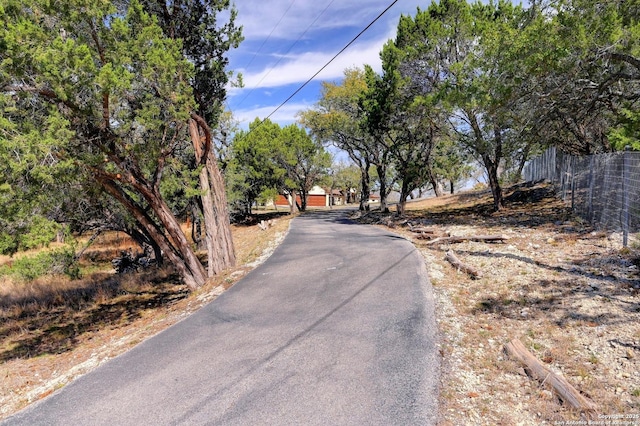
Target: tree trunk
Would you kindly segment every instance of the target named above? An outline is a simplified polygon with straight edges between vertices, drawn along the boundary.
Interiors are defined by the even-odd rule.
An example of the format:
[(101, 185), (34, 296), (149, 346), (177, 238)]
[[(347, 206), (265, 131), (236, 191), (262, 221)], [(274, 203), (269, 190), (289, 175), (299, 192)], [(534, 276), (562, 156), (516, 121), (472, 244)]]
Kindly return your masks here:
[(216, 252), (215, 241), (217, 237), (217, 229), (215, 222), (213, 207), (213, 199), (210, 188), (210, 184), (206, 167), (203, 167), (200, 172), (199, 177), (201, 192), (202, 210), (205, 226), (205, 234), (204, 238), (207, 251), (207, 272), (209, 277), (214, 276), (218, 271), (218, 267), (216, 259)]
[(306, 211), (307, 205), (307, 192), (303, 190), (301, 191), (300, 192), (300, 211)]
[(501, 129), (496, 125), (494, 128), (494, 148), (493, 157), (487, 152), (482, 153), (482, 159), (489, 178), (489, 183), (494, 201), (494, 207), (495, 211), (501, 210), (504, 206), (503, 193), (499, 182), (498, 171), (500, 161), (502, 157), (502, 144)]
[(452, 179), (450, 182), (450, 194), (454, 194), (454, 182)]
[(380, 208), (381, 212), (388, 212), (387, 201), (387, 196), (386, 173), (386, 166), (382, 165), (376, 165), (376, 169), (378, 173), (380, 188)]
[(295, 190), (292, 190), (290, 196), (291, 197), (289, 201), (290, 209), (290, 214), (292, 215), (296, 213), (298, 205), (297, 204), (297, 194)]
[(480, 155), (488, 175), (489, 183), (492, 193), (494, 201), (494, 207), (495, 211), (501, 210), (504, 206), (502, 190), (499, 183), (498, 174), (498, 170), (499, 164), (502, 158), (502, 141), (501, 128), (495, 123), (493, 128), (494, 136), (494, 141), (493, 153), (491, 153), (485, 140), (476, 115), (468, 111), (464, 112), (469, 119), (475, 138), (475, 146), (472, 148)]
[(214, 240), (217, 257), (219, 261), (219, 267), (214, 273), (218, 273), (225, 269), (235, 266), (236, 260), (235, 249), (232, 236), (230, 217), (226, 195), (224, 178), (217, 164), (217, 160), (213, 152), (214, 151), (210, 151), (208, 160), (206, 165), (211, 185), (211, 191), (214, 201), (213, 206), (215, 225), (218, 231), (217, 238)]
[(491, 189), (494, 202), (494, 208), (496, 212), (502, 209), (504, 205), (503, 196), (501, 187), (499, 183), (498, 172), (498, 167), (496, 163), (490, 159), (488, 155), (483, 155), (483, 161), (488, 174), (489, 184)]
[[(189, 128), (196, 155), (197, 162), (204, 165), (199, 175), (200, 187), (202, 192), (201, 197), (201, 203), (205, 228), (205, 241), (207, 249), (208, 271), (208, 276), (212, 277), (235, 264), (235, 254), (230, 229), (230, 223), (223, 178), (217, 166), (217, 161), (211, 148), (210, 131), (200, 118), (192, 118), (189, 122)], [(202, 143), (201, 132), (204, 133), (205, 143), (203, 147)]]
[(360, 211), (369, 211), (369, 206), (368, 202), (370, 195), (370, 178), (369, 174), (370, 166), (370, 162), (365, 158), (364, 164), (360, 163), (361, 175), (361, 194), (359, 208)]
[[(215, 242), (217, 231), (215, 223), (213, 208), (213, 200), (207, 167), (205, 166), (200, 171), (199, 178), (199, 182), (202, 193), (200, 196), (201, 200), (200, 206), (202, 211), (205, 225), (205, 234), (204, 239), (207, 252), (207, 272), (209, 277), (215, 276), (217, 267), (215, 255), (216, 255)], [(189, 127), (190, 133), (195, 150), (197, 163), (200, 164), (204, 161), (203, 156), (207, 154), (202, 149), (199, 126), (194, 119), (189, 121)]]
[(439, 183), (438, 182), (436, 174), (434, 173), (432, 168), (431, 165), (428, 165), (427, 173), (428, 177), (428, 180), (432, 187), (435, 195), (436, 197), (440, 197), (442, 194)]
[(406, 206), (406, 201), (409, 196), (411, 191), (409, 191), (409, 187), (403, 180), (399, 202), (397, 206), (397, 215), (399, 216), (404, 214)]
[(500, 210), (504, 207), (503, 194), (499, 181), (498, 172), (499, 165), (502, 158), (502, 136), (501, 129), (498, 125), (494, 125), (494, 155), (492, 160), (487, 156), (489, 163), (488, 171), (490, 178), (490, 182), (494, 199), (494, 206), (496, 211)]
[(201, 203), (195, 203), (192, 207), (191, 233), (191, 237), (198, 250), (206, 249), (206, 245), (202, 238), (202, 220), (201, 222), (202, 207)]
[(171, 240), (166, 235), (141, 207), (115, 182), (106, 176), (95, 176), (104, 189), (123, 205), (135, 218), (149, 236), (154, 241), (178, 272), (187, 286), (193, 290), (201, 286), (206, 282), (206, 275), (204, 269), (194, 253), (182, 231), (178, 222), (160, 196), (153, 191), (147, 189), (143, 195), (169, 235)]
[(151, 208), (169, 234), (174, 246), (193, 277), (193, 282), (184, 282), (190, 287), (195, 289), (205, 284), (207, 278), (204, 268), (192, 248), (182, 230), (180, 224), (175, 217), (160, 195), (154, 191), (152, 197), (145, 197)]

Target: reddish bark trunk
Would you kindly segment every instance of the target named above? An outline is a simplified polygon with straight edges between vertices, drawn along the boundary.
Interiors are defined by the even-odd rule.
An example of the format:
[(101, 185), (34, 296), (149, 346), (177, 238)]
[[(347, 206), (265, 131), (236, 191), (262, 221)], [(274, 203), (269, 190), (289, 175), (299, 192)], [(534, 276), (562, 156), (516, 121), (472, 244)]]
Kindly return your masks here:
[(202, 210), (205, 228), (205, 241), (207, 249), (208, 271), (208, 276), (211, 277), (236, 264), (235, 253), (230, 227), (230, 223), (223, 177), (217, 165), (217, 161), (212, 151), (211, 134), (209, 129), (201, 118), (195, 115), (189, 123), (190, 133), (196, 154), (197, 162), (204, 165), (199, 176), (201, 190)]
[(211, 150), (208, 157), (207, 168), (213, 201), (213, 217), (217, 231), (217, 236), (214, 240), (214, 250), (217, 255), (218, 265), (215, 272), (216, 274), (225, 269), (235, 266), (236, 262), (235, 250), (230, 225), (230, 218), (226, 196), (224, 178), (219, 168), (214, 154)]
[(157, 244), (181, 276), (186, 285), (192, 289), (202, 286), (206, 280), (204, 269), (192, 250), (180, 228), (179, 224), (162, 199), (159, 195), (155, 196), (152, 191), (147, 191), (145, 198), (153, 211), (169, 234), (170, 240), (165, 234), (140, 206), (125, 193), (116, 182), (106, 176), (97, 176), (98, 180), (106, 191), (122, 204), (134, 217)]

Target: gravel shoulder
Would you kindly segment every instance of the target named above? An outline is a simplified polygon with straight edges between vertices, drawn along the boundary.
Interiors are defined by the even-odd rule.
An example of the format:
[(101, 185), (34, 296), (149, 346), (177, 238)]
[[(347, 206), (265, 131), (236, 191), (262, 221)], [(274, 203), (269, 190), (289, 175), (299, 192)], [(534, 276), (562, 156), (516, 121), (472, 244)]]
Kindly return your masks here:
[[(507, 190), (507, 210), (492, 214), (490, 194), (478, 192), (448, 196), (410, 204), (405, 217), (372, 212), (359, 218), (358, 222), (388, 227), (413, 242), (423, 255), (434, 289), (442, 359), (439, 425), (549, 425), (581, 419), (582, 414), (564, 405), (546, 385), (532, 380), (520, 366), (505, 354), (504, 345), (516, 337), (549, 368), (564, 377), (584, 395), (596, 402), (599, 416), (629, 416), (616, 424), (639, 425), (640, 408), (640, 257), (635, 240), (629, 249), (622, 249), (622, 236), (593, 229), (572, 215), (567, 207), (554, 197), (551, 187), (539, 186), (517, 186)], [(171, 297), (163, 295), (163, 304), (151, 303), (134, 318), (120, 317), (73, 336), (73, 345), (56, 350), (43, 350), (35, 356), (5, 357), (0, 363), (0, 419), (45, 396), (113, 357), (180, 320), (221, 293), (267, 256), (283, 238), (288, 228), (288, 220), (283, 218), (265, 232), (255, 226), (236, 229), (240, 265), (193, 294), (174, 289)], [(510, 238), (503, 244), (469, 243), (430, 245), (409, 230), (408, 222), (455, 235), (501, 234)], [(484, 277), (476, 280), (454, 269), (445, 259), (445, 252), (452, 248), (462, 261), (482, 271)], [(14, 335), (0, 333), (2, 348), (7, 348), (9, 339), (39, 338), (43, 331), (24, 326)], [(118, 301), (101, 300), (96, 309), (103, 311)], [(2, 315), (14, 315), (6, 309)]]
[[(175, 276), (169, 271), (159, 270), (119, 276), (101, 273), (93, 274), (80, 281), (60, 284), (54, 281), (65, 279), (56, 277), (30, 283), (36, 296), (44, 294), (49, 301), (29, 304), (0, 305), (0, 421), (32, 403), (44, 398), (60, 388), (183, 319), (216, 298), (249, 272), (267, 259), (288, 233), (290, 216), (278, 216), (266, 230), (261, 230), (257, 224), (236, 226), (232, 229), (239, 266), (212, 279), (203, 287), (193, 292), (175, 283)], [(90, 257), (104, 257), (103, 251), (118, 253), (122, 248), (113, 249), (110, 245), (98, 245), (85, 253)], [(16, 297), (15, 285), (4, 283), (0, 277), (0, 299)], [(100, 288), (89, 300), (78, 300), (67, 295), (88, 293), (86, 288)], [(64, 291), (52, 292), (57, 296), (52, 298), (42, 290), (56, 289), (64, 284)]]
[[(573, 216), (567, 207), (554, 197), (553, 189), (546, 185), (528, 186), (521, 185), (508, 189), (506, 211), (491, 214), (490, 193), (469, 193), (412, 204), (404, 217), (371, 213), (360, 218), (361, 222), (388, 226), (412, 241), (424, 256), (435, 292), (437, 320), (442, 338), (443, 374), (441, 384), (440, 425), (522, 425), (559, 424), (571, 420), (605, 419), (609, 416), (619, 416), (620, 424), (640, 425), (640, 282), (638, 272), (640, 256), (635, 248), (622, 249), (622, 235), (597, 231)], [(505, 354), (504, 345), (516, 337), (548, 368), (567, 379), (576, 389), (596, 403), (598, 412), (589, 417), (563, 404), (551, 388), (530, 378), (522, 367)], [(410, 230), (410, 225), (426, 227), (436, 232), (459, 236), (484, 235), (504, 235), (509, 239), (500, 244), (474, 242), (431, 244)], [(459, 259), (484, 273), (481, 279), (473, 279), (463, 272), (455, 270), (444, 258), (447, 250), (454, 250)]]

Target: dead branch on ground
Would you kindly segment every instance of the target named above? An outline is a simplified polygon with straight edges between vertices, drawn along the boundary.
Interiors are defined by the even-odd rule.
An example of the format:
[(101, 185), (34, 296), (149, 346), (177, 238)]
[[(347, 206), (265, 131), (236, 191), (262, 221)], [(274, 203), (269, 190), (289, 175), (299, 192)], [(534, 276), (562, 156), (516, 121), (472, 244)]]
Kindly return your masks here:
[(573, 407), (584, 411), (594, 413), (596, 410), (596, 404), (581, 394), (565, 379), (547, 368), (530, 352), (526, 348), (520, 340), (515, 339), (505, 345), (505, 349), (508, 354), (523, 364), (529, 375), (543, 383), (548, 383), (559, 397), (564, 401)]
[(426, 243), (428, 245), (447, 243), (459, 243), (468, 241), (481, 242), (491, 243), (500, 242), (504, 242), (510, 238), (505, 236), (499, 235), (479, 235), (477, 236), (455, 236), (436, 238)]
[(454, 267), (468, 274), (473, 278), (477, 279), (483, 276), (482, 272), (464, 263), (458, 259), (453, 250), (449, 250), (446, 254), (446, 260), (450, 262)]

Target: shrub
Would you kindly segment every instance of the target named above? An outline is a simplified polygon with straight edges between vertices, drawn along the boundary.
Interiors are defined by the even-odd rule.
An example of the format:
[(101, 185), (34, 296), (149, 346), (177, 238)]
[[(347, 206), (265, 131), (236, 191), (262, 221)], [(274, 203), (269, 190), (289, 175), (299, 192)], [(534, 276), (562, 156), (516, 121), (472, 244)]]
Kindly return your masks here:
[(31, 281), (46, 274), (64, 274), (75, 280), (80, 277), (80, 271), (75, 259), (75, 250), (70, 246), (49, 251), (42, 251), (35, 255), (31, 256), (24, 256), (16, 258), (11, 265), (6, 265), (0, 268), (0, 275), (8, 275), (28, 281)]
[(41, 247), (47, 247), (60, 231), (63, 229), (61, 225), (55, 222), (42, 217), (37, 216), (32, 219), (28, 232), (24, 233), (19, 236), (19, 245), (20, 249), (33, 249)]

